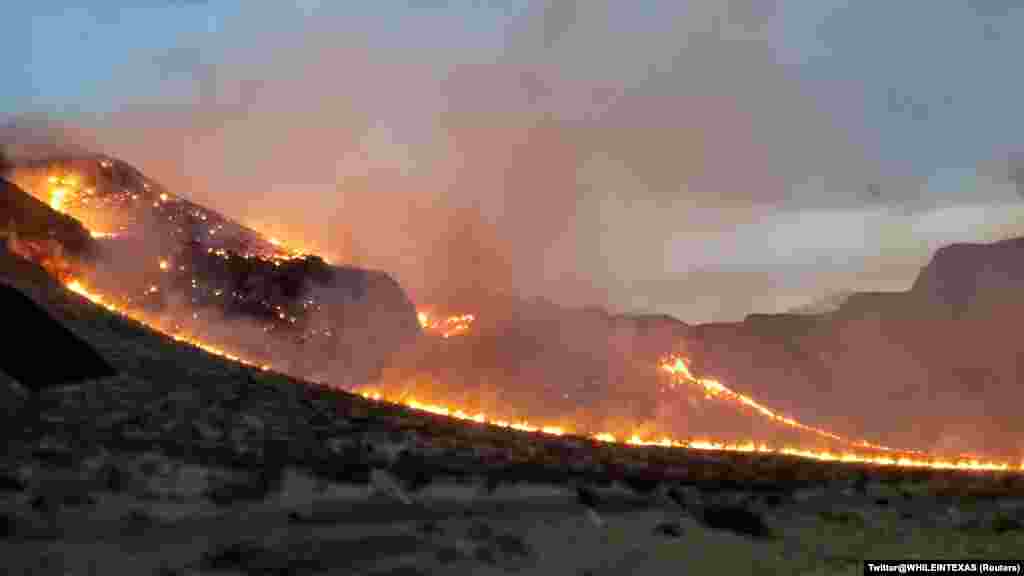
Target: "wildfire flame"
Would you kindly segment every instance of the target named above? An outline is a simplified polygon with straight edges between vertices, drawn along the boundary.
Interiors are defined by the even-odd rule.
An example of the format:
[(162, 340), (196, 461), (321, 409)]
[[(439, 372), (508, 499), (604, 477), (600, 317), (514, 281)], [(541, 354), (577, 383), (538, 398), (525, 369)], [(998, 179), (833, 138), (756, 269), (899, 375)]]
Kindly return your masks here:
[(433, 316), (429, 309), (419, 309), (417, 315), (420, 326), (426, 331), (435, 334), (439, 335), (443, 338), (449, 338), (467, 333), (475, 320), (475, 316), (471, 314), (455, 315), (441, 318), (437, 318)]
[(950, 459), (940, 458), (916, 457), (907, 454), (883, 456), (852, 452), (818, 451), (791, 446), (773, 447), (763, 443), (759, 444), (752, 441), (730, 443), (704, 439), (681, 440), (664, 437), (659, 439), (646, 438), (639, 434), (632, 434), (629, 438), (621, 440), (608, 432), (588, 433), (576, 431), (564, 425), (543, 425), (525, 420), (511, 421), (489, 418), (485, 413), (476, 413), (441, 403), (430, 403), (411, 397), (389, 397), (376, 390), (367, 389), (357, 392), (364, 398), (375, 401), (383, 401), (442, 416), (504, 428), (548, 435), (586, 437), (599, 442), (620, 443), (636, 446), (657, 446), (669, 448), (683, 448), (696, 450), (750, 453), (778, 454), (820, 461), (937, 469), (988, 471), (1024, 471), (1024, 463), (1017, 465), (1003, 462), (985, 461), (973, 458)]
[[(541, 424), (522, 419), (513, 421), (489, 417), (484, 413), (464, 409), (439, 402), (428, 402), (412, 397), (390, 397), (372, 389), (358, 390), (359, 395), (369, 400), (389, 402), (427, 413), (509, 429), (546, 435), (587, 437), (598, 442), (621, 443), (636, 446), (656, 446), (710, 451), (779, 454), (821, 461), (919, 468), (986, 471), (1024, 471), (1024, 463), (1019, 465), (970, 458), (952, 459), (917, 456), (907, 452), (884, 456), (853, 452), (817, 451), (791, 446), (772, 446), (751, 441), (739, 442), (725, 442), (708, 439), (679, 440), (667, 437), (651, 438), (637, 432), (622, 440), (608, 432), (589, 433), (575, 430), (567, 424)], [(232, 361), (252, 366), (257, 364), (190, 335), (166, 330), (158, 323), (151, 321), (143, 315), (110, 303), (99, 294), (90, 290), (78, 279), (65, 283), (68, 289), (111, 311), (134, 319), (168, 335), (175, 339)], [(745, 398), (713, 380), (696, 378), (689, 372), (686, 361), (678, 356), (661, 364), (661, 369), (715, 391), (716, 395), (734, 398)], [(865, 442), (851, 442), (856, 446), (867, 448), (875, 446)], [(747, 402), (736, 400), (746, 405), (761, 406), (749, 398)], [(784, 417), (778, 417), (780, 422), (800, 422)], [(271, 365), (258, 366), (264, 370), (271, 370)], [(826, 437), (842, 439), (838, 434)], [(808, 426), (803, 430), (817, 430)]]
[[(1024, 463), (1018, 465), (974, 459), (946, 459), (912, 456), (908, 453), (882, 456), (851, 452), (815, 451), (792, 446), (773, 447), (763, 443), (759, 444), (752, 441), (731, 443), (705, 439), (680, 440), (664, 437), (658, 439), (645, 437), (639, 433), (632, 434), (629, 438), (622, 440), (607, 432), (588, 433), (576, 431), (564, 424), (539, 424), (524, 420), (513, 421), (491, 418), (483, 413), (471, 411), (439, 402), (428, 402), (412, 397), (388, 397), (376, 390), (368, 389), (357, 392), (364, 398), (404, 405), (412, 409), (452, 418), (521, 431), (557, 436), (573, 435), (587, 437), (600, 442), (623, 443), (636, 446), (656, 446), (714, 451), (772, 453), (823, 461), (921, 468), (970, 470), (1009, 471), (1024, 470)], [(169, 332), (144, 316), (108, 302), (102, 296), (87, 289), (80, 280), (75, 279), (65, 283), (68, 289), (113, 312), (127, 316), (162, 332)], [(660, 367), (691, 382), (696, 382), (719, 395), (734, 398), (748, 398), (730, 390), (716, 381), (696, 378), (690, 373), (685, 360), (679, 357), (672, 357)], [(180, 333), (169, 333), (175, 340), (187, 343), (215, 355), (250, 366), (256, 364), (193, 336)], [(818, 430), (787, 418), (776, 415), (781, 423), (792, 422), (806, 430)], [(863, 449), (875, 446), (865, 442), (852, 442)], [(749, 398), (746, 402), (736, 400), (746, 405), (761, 406)], [(268, 371), (272, 366), (264, 364), (260, 368)], [(841, 439), (837, 434), (826, 437)], [(775, 414), (762, 406), (763, 410)]]
[[(725, 442), (704, 438), (683, 440), (666, 437), (654, 438), (640, 431), (621, 438), (605, 431), (592, 432), (576, 430), (568, 423), (537, 423), (523, 419), (505, 420), (442, 402), (404, 396), (388, 396), (376, 390), (368, 389), (357, 391), (361, 396), (370, 400), (399, 404), (420, 411), (477, 423), (526, 432), (557, 436), (569, 435), (589, 438), (598, 442), (621, 443), (637, 446), (657, 446), (698, 450), (780, 454), (815, 460), (917, 468), (1004, 471), (1024, 471), (1024, 462), (1018, 465), (970, 458), (954, 459), (931, 457), (921, 452), (901, 450), (861, 440), (851, 440), (823, 429), (808, 425), (770, 409), (750, 397), (732, 390), (715, 379), (694, 377), (686, 359), (679, 356), (669, 356), (657, 367), (673, 377), (673, 384), (697, 385), (707, 396), (745, 407), (777, 423), (850, 446), (858, 451), (820, 451), (803, 449), (795, 446), (772, 446), (752, 441)], [(79, 278), (67, 278), (64, 283), (67, 289), (106, 309), (144, 324), (179, 341), (232, 361), (270, 371), (271, 365), (258, 364), (187, 333), (176, 326), (167, 326), (160, 320), (151, 318), (139, 311), (118, 304), (89, 288)], [(424, 330), (445, 338), (467, 334), (476, 318), (473, 314), (435, 316), (429, 308), (418, 309), (419, 324)], [(60, 177), (50, 176), (49, 204), (57, 211), (66, 212), (68, 196), (77, 190), (78, 180), (74, 175)], [(279, 252), (275, 260), (299, 257), (311, 252), (289, 249), (276, 237), (268, 240)], [(94, 238), (113, 237), (117, 234), (106, 232), (90, 232)], [(166, 270), (170, 264), (161, 259), (160, 268)], [(886, 452), (884, 456), (865, 451)], [(160, 201), (166, 202), (170, 199), (161, 195)]]
[(259, 364), (248, 361), (238, 355), (230, 353), (221, 348), (205, 342), (198, 338), (188, 334), (166, 328), (156, 321), (148, 318), (142, 313), (112, 303), (99, 294), (87, 288), (81, 280), (73, 279), (65, 283), (67, 289), (110, 311), (132, 319), (169, 336), (177, 341), (186, 343), (214, 355), (222, 357), (245, 365), (257, 367), (265, 371), (272, 369), (270, 364)]
[[(759, 403), (749, 396), (733, 391), (716, 380), (708, 378), (698, 378), (691, 373), (688, 363), (684, 358), (672, 355), (661, 364), (661, 369), (683, 381), (701, 387), (709, 398), (717, 398), (736, 403), (750, 408), (759, 414), (771, 420), (789, 427), (807, 432), (848, 445), (864, 448), (889, 452), (897, 450), (887, 446), (871, 443), (865, 440), (851, 440), (829, 431), (802, 423), (790, 417), (782, 415), (771, 409)], [(912, 453), (913, 451), (899, 450), (906, 453)]]

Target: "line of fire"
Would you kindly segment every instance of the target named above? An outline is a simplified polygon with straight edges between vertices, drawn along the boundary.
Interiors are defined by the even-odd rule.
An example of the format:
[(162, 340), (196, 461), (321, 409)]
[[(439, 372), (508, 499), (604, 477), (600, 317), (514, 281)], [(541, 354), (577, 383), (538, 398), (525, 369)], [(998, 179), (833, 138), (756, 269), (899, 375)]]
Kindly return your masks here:
[[(713, 378), (697, 375), (689, 358), (673, 350), (659, 352), (656, 358), (630, 359), (630, 375), (646, 378), (661, 406), (702, 404), (716, 413), (758, 422), (774, 431), (773, 441), (703, 436), (690, 429), (685, 437), (657, 422), (590, 418), (571, 409), (534, 414), (515, 400), (527, 401), (536, 391), (468, 393), (449, 382), (467, 354), (480, 353), (483, 339), (496, 330), (486, 311), (404, 301), (397, 291), (386, 305), (363, 296), (389, 281), (385, 276), (360, 275), (353, 269), (332, 264), (309, 249), (261, 233), (174, 194), (122, 162), (105, 156), (40, 162), (19, 167), (14, 183), (54, 210), (79, 221), (88, 233), (92, 248), (82, 251), (59, 240), (43, 241), (21, 238), (10, 224), (6, 233), (9, 249), (41, 265), (70, 290), (107, 309), (132, 318), (177, 339), (227, 359), (361, 394), (365, 397), (464, 420), (544, 434), (587, 437), (599, 441), (720, 451), (778, 453), (813, 459), (905, 467), (1009, 471), (1024, 470), (1024, 464), (987, 460), (974, 455), (942, 456), (845, 436), (785, 414)], [(383, 329), (405, 343), (402, 361), (385, 348), (364, 345)], [(411, 310), (381, 321), (369, 311), (394, 306)], [(336, 328), (341, 309), (345, 311), (344, 325), (357, 327), (342, 335)], [(340, 283), (346, 290), (328, 289)]]

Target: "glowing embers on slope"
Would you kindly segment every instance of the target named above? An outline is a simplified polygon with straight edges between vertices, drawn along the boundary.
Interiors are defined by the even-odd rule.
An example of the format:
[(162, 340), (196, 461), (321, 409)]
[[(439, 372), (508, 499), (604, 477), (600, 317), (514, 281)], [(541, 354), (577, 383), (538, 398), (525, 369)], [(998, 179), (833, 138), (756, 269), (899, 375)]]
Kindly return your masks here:
[(74, 208), (88, 204), (95, 199), (95, 189), (90, 187), (83, 188), (83, 180), (78, 174), (70, 172), (60, 175), (50, 175), (47, 179), (47, 200), (51, 208), (56, 211), (78, 217), (78, 214), (71, 214)]
[(418, 309), (417, 315), (419, 323), (422, 329), (430, 333), (438, 335), (444, 338), (449, 338), (467, 333), (475, 320), (475, 316), (471, 314), (456, 315), (444, 317), (435, 317), (429, 308)]
[(145, 315), (140, 312), (127, 309), (110, 302), (101, 295), (90, 290), (79, 280), (73, 279), (64, 284), (69, 290), (84, 297), (94, 303), (118, 314), (132, 319), (169, 336), (177, 341), (186, 343), (214, 355), (222, 357), (245, 365), (257, 367), (267, 371), (272, 367), (268, 364), (258, 364), (244, 359), (237, 355), (229, 353), (221, 348), (205, 342), (191, 335), (165, 328), (160, 323), (147, 319)]

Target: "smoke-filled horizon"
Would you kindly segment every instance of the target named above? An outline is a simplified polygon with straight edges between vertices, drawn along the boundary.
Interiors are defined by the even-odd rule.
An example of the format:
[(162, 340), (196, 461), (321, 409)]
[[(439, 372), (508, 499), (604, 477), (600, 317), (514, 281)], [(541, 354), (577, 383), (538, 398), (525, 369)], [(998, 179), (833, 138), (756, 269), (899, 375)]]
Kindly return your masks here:
[(18, 135), (40, 118), (63, 124), (66, 139), (124, 159), (176, 192), (271, 234), (323, 251), (332, 259), (389, 271), (422, 304), (482, 290), (546, 297), (563, 304), (671, 314), (687, 322), (722, 321), (801, 306), (839, 291), (907, 289), (934, 249), (950, 242), (987, 240), (1022, 234), (1020, 80), (1006, 73), (1022, 39), (1009, 34), (1022, 15), (1011, 6), (993, 12), (995, 2), (964, 5), (718, 1), (612, 3), (552, 1), (522, 3), (270, 3), (256, 7), (228, 2), (137, 3), (119, 10), (50, 5), (9, 9), (29, 24), (1, 43), (20, 65), (0, 92), (0, 108), (17, 117)]

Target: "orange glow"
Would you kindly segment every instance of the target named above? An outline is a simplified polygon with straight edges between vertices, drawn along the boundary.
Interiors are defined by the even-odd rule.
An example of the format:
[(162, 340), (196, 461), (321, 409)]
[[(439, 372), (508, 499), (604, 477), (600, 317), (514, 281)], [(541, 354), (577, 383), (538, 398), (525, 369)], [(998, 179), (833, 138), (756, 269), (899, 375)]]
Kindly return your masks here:
[[(238, 355), (230, 353), (221, 348), (205, 342), (191, 335), (163, 327), (159, 322), (148, 318), (140, 312), (121, 307), (109, 302), (101, 295), (86, 288), (81, 280), (73, 279), (65, 283), (66, 288), (73, 292), (110, 311), (132, 319), (171, 337), (176, 341), (183, 342), (217, 356), (249, 366), (255, 366), (265, 371), (272, 369), (270, 364), (259, 364), (245, 360)], [(150, 286), (150, 293), (158, 290), (156, 286)]]
[[(713, 379), (695, 377), (690, 371), (686, 360), (677, 356), (670, 356), (661, 365), (661, 369), (669, 373), (685, 382), (702, 387), (707, 398), (718, 398), (748, 407), (766, 418), (789, 427), (812, 433), (819, 436), (842, 443), (863, 448), (885, 451), (896, 451), (896, 449), (887, 446), (875, 444), (862, 440), (851, 440), (823, 429), (807, 425), (792, 418), (780, 414), (762, 405), (748, 396), (735, 392)], [(903, 450), (901, 452), (914, 452)]]
[[(848, 446), (840, 451), (810, 450), (792, 445), (770, 445), (753, 441), (727, 442), (710, 438), (672, 438), (642, 430), (616, 430), (617, 436), (606, 430), (581, 430), (571, 422), (538, 422), (523, 418), (501, 418), (436, 398), (393, 396), (374, 389), (361, 390), (356, 393), (370, 400), (402, 405), (412, 409), (446, 417), (530, 433), (587, 438), (596, 442), (726, 452), (779, 454), (814, 460), (918, 468), (1009, 471), (1024, 471), (1024, 464), (984, 461), (974, 457), (940, 458), (916, 451), (902, 450), (862, 440), (849, 439), (829, 431), (806, 424), (769, 408), (749, 396), (736, 392), (715, 379), (697, 377), (690, 371), (688, 359), (677, 356), (670, 356), (650, 369), (663, 371), (672, 377), (672, 386), (694, 386), (709, 398), (729, 403), (784, 426), (812, 434)], [(269, 370), (271, 366), (254, 362), (233, 351), (229, 351), (189, 333), (163, 319), (153, 318), (138, 310), (122, 305), (88, 287), (78, 278), (70, 278), (65, 283), (67, 289), (111, 311), (137, 321), (182, 342), (232, 361)], [(472, 314), (443, 316), (424, 306), (417, 310), (418, 321), (424, 331), (445, 338), (467, 334), (477, 318)], [(48, 178), (50, 205), (62, 213), (69, 209), (68, 200), (77, 194), (78, 178)], [(269, 238), (269, 242), (277, 249), (269, 258), (277, 265), (288, 259), (303, 257), (310, 252), (293, 249), (277, 238)], [(94, 238), (114, 237), (115, 233), (91, 232)], [(228, 257), (223, 249), (208, 248), (209, 253)], [(160, 270), (168, 270), (171, 264), (162, 258), (159, 263)], [(150, 292), (158, 292), (158, 286), (150, 286)], [(259, 255), (244, 254), (246, 258)]]
[[(512, 421), (490, 418), (484, 413), (470, 411), (439, 402), (427, 402), (411, 397), (391, 398), (374, 389), (365, 389), (357, 393), (366, 399), (402, 405), (412, 409), (442, 416), (525, 432), (559, 436), (588, 437), (598, 442), (621, 443), (637, 446), (655, 446), (713, 451), (780, 454), (813, 460), (917, 468), (1002, 471), (1024, 471), (1024, 463), (1017, 465), (1001, 462), (985, 461), (973, 458), (950, 459), (916, 456), (909, 452), (887, 455), (874, 455), (862, 452), (841, 452), (808, 450), (793, 446), (771, 446), (751, 441), (739, 442), (724, 442), (707, 439), (680, 440), (666, 437), (650, 438), (636, 432), (623, 442), (608, 432), (588, 433), (576, 430), (565, 424), (539, 424), (524, 420)], [(71, 280), (65, 284), (68, 289), (113, 312), (127, 316), (171, 336), (177, 341), (186, 343), (223, 358), (250, 366), (257, 364), (186, 334), (161, 329), (159, 324), (148, 320), (142, 314), (130, 311), (107, 302), (102, 296), (87, 289), (80, 280)], [(690, 374), (683, 359), (676, 357), (662, 365), (662, 369), (680, 374), (685, 378), (701, 382)], [(709, 381), (715, 383), (707, 386), (719, 395), (728, 394), (741, 397), (715, 381)], [(862, 448), (870, 448), (871, 444), (853, 443)], [(270, 364), (258, 366), (264, 370), (270, 370)], [(781, 420), (796, 422), (790, 418)]]
[(697, 439), (685, 441), (664, 437), (656, 439), (633, 434), (625, 442), (606, 432), (588, 434), (575, 431), (562, 426), (542, 425), (525, 421), (512, 422), (504, 420), (490, 419), (483, 413), (473, 413), (441, 403), (425, 402), (411, 397), (391, 398), (374, 389), (365, 389), (357, 393), (366, 399), (402, 405), (412, 409), (462, 420), (469, 420), (498, 427), (548, 435), (586, 437), (599, 442), (620, 443), (636, 446), (655, 446), (698, 450), (749, 453), (771, 453), (822, 461), (920, 468), (990, 471), (1024, 471), (1024, 463), (1017, 465), (1001, 462), (985, 461), (971, 458), (951, 459), (913, 457), (908, 454), (884, 456), (853, 452), (840, 452), (808, 450), (793, 446), (783, 446), (773, 447), (767, 444), (750, 441), (729, 443), (705, 439)]
[(53, 187), (50, 192), (50, 205), (52, 209), (59, 212), (63, 212), (65, 203), (68, 193), (68, 189), (63, 187)]
[(420, 309), (417, 313), (419, 323), (422, 329), (430, 333), (441, 336), (443, 338), (449, 338), (467, 333), (475, 320), (475, 316), (471, 314), (455, 315), (442, 318), (435, 318), (431, 313), (429, 309)]

